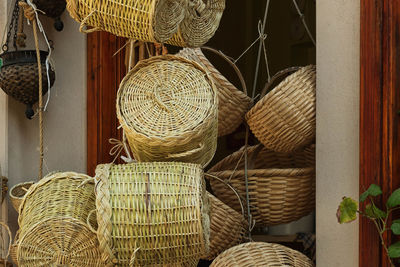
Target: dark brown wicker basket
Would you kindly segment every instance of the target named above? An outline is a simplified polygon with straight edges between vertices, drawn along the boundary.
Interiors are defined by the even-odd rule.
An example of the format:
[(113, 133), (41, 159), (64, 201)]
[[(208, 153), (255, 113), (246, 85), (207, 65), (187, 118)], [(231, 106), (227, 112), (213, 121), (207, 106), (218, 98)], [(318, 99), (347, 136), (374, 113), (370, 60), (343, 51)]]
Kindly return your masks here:
[(39, 10), (43, 11), (45, 14), (47, 16), (55, 19), (55, 23), (54, 26), (56, 30), (61, 31), (63, 28), (63, 24), (60, 19), (60, 17), (65, 9), (66, 7), (66, 1), (64, 0), (33, 0), (33, 2)]
[[(0, 86), (4, 92), (18, 101), (27, 105), (27, 110), (26, 114), (29, 119), (32, 115), (32, 105), (37, 102), (39, 97), (38, 88), (39, 81), (38, 68), (36, 56), (36, 51), (32, 50), (28, 50), (24, 51), (18, 51), (6, 52), (0, 55), (3, 62), (3, 64), (0, 70)], [(44, 51), (41, 51), (42, 73), (43, 96), (48, 90), (48, 85), (45, 61), (48, 53)], [(55, 80), (55, 72), (50, 69), (50, 84), (53, 85)]]

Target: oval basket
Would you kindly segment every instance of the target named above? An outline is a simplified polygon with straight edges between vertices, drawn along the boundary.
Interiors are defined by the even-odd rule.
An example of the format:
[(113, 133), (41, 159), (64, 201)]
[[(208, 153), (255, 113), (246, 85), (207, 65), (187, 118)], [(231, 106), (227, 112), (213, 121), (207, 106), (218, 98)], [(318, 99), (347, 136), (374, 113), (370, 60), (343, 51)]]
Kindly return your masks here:
[[(301, 151), (291, 154), (279, 153), (269, 150), (259, 145), (248, 148), (249, 165), (248, 170), (249, 192), (251, 214), (258, 225), (268, 226), (288, 223), (299, 219), (313, 211), (315, 207), (315, 147), (311, 146)], [(246, 200), (244, 160), (244, 147), (238, 151), (230, 155), (218, 163), (209, 170), (208, 174), (218, 177), (231, 185), (239, 193), (243, 200)], [(226, 185), (213, 179), (210, 179), (211, 186), (213, 191), (218, 198), (233, 209), (239, 212), (241, 211), (241, 207), (237, 197), (231, 190), (227, 190)]]
[[(277, 73), (266, 86), (261, 94), (261, 99), (246, 115), (247, 122), (251, 130), (260, 142), (266, 147), (272, 150), (282, 152), (291, 152), (305, 146), (310, 144), (314, 141), (316, 128), (316, 73), (315, 66), (312, 65), (300, 68), (291, 68)], [(276, 79), (293, 70), (298, 70), (286, 78), (282, 82), (266, 95), (264, 95)]]
[(137, 161), (173, 161), (195, 163), (205, 166), (211, 161), (215, 153), (217, 145), (218, 101), (216, 90), (214, 85), (205, 72), (198, 64), (180, 57), (167, 55), (152, 58), (139, 62), (127, 75), (121, 83), (117, 96), (117, 116), (124, 130), (131, 149)]
[(101, 254), (99, 250), (99, 244), (96, 236), (87, 226), (86, 222), (89, 212), (95, 208), (95, 204), (94, 183), (84, 183), (93, 179), (85, 175), (71, 172), (65, 173), (55, 173), (47, 176), (31, 187), (25, 197), (20, 208), (20, 215), (18, 219), (20, 230), (17, 247), (17, 261), (20, 266), (74, 266), (78, 267), (87, 266), (106, 266), (106, 264), (101, 258)]
[[(122, 37), (148, 42), (167, 43), (183, 47), (188, 46), (200, 46), (209, 40), (214, 34), (217, 29), (225, 7), (225, 0), (213, 0), (205, 2), (198, 0), (194, 1), (182, 0), (132, 0), (128, 1), (118, 0), (67, 0), (67, 8), (73, 18), (81, 24), (80, 30), (83, 32), (102, 31), (106, 31)], [(88, 30), (84, 30), (85, 26), (90, 26), (94, 28)]]
[(31, 186), (35, 183), (33, 182), (26, 182), (24, 183), (16, 184), (16, 185), (12, 187), (9, 193), (10, 197), (10, 201), (14, 209), (18, 212), (23, 199)]
[[(34, 104), (39, 100), (39, 90), (38, 86), (39, 82), (38, 67), (36, 55), (36, 50), (27, 50), (25, 51), (18, 51), (6, 52), (0, 55), (3, 62), (3, 64), (0, 70), (0, 88), (8, 95), (20, 102), (26, 105), (30, 110)], [(40, 51), (40, 56), (42, 64), (42, 74), (43, 80), (42, 79), (43, 96), (48, 90), (47, 75), (45, 61), (48, 53), (44, 51)], [(55, 79), (55, 73), (51, 67), (49, 72), (50, 80), (50, 86), (53, 86)]]
[(97, 234), (103, 254), (103, 258), (107, 258), (119, 266), (196, 266), (201, 256), (208, 250), (209, 232), (209, 206), (203, 178), (203, 172), (199, 165), (182, 163), (153, 162), (155, 163), (134, 163), (123, 165), (99, 165), (96, 169), (96, 206), (98, 226)]
[(310, 259), (301, 253), (297, 251), (278, 244), (274, 244), (261, 242), (252, 242), (239, 245), (228, 250), (219, 255), (212, 263), (209, 267), (256, 267), (282, 266), (299, 267), (313, 267), (314, 265)]
[(243, 91), (239, 90), (220, 73), (205, 56), (200, 48), (193, 49), (187, 48), (181, 50), (177, 55), (199, 63), (208, 73), (216, 86), (218, 94), (218, 136), (222, 136), (227, 135), (235, 131), (243, 121), (246, 113), (249, 109), (251, 102), (251, 98), (247, 96), (247, 88), (242, 75), (232, 61), (219, 52), (211, 48), (204, 47), (203, 49), (214, 52), (230, 63), (234, 68), (241, 81)]
[(248, 223), (242, 215), (231, 208), (212, 195), (213, 194), (208, 193), (210, 204), (210, 247), (209, 252), (201, 258), (207, 260), (212, 260), (224, 251), (228, 249), (241, 243), (248, 229)]

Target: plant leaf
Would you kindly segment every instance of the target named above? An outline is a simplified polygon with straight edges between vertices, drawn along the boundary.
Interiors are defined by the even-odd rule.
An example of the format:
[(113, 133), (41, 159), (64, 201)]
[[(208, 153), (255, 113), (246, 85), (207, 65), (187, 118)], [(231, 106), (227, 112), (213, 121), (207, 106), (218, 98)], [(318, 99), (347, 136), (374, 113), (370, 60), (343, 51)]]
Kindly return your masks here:
[(391, 228), (392, 232), (396, 235), (400, 235), (400, 220), (394, 220), (391, 226)]
[(363, 193), (361, 194), (360, 198), (360, 202), (364, 202), (367, 198), (369, 196), (374, 196), (374, 197), (382, 194), (382, 190), (381, 189), (378, 185), (374, 184), (371, 184), (367, 190)]
[(365, 214), (369, 217), (377, 219), (380, 218), (385, 218), (387, 216), (386, 212), (383, 211), (374, 205), (368, 204), (365, 208)]
[(344, 223), (348, 223), (352, 221), (356, 220), (357, 216), (358, 203), (354, 200), (350, 198), (346, 197), (344, 197), (338, 209), (337, 215), (339, 223), (343, 224)]
[(400, 242), (397, 242), (388, 247), (388, 253), (390, 258), (396, 258), (400, 257)]
[(389, 198), (387, 202), (387, 206), (390, 208), (396, 207), (396, 206), (400, 205), (400, 189), (398, 189), (394, 191)]

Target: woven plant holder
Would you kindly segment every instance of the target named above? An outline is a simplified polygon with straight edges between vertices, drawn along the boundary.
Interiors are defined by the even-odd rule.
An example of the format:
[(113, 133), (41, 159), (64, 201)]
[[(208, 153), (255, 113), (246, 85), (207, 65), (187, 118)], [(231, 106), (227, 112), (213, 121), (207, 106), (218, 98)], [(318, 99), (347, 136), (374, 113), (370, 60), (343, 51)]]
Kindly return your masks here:
[[(269, 226), (288, 223), (299, 219), (313, 211), (315, 207), (315, 147), (311, 146), (291, 154), (280, 153), (269, 150), (259, 145), (248, 148), (248, 177), (250, 206), (252, 218), (256, 221), (257, 225), (264, 226)], [(244, 160), (244, 147), (225, 158), (210, 169), (207, 174), (218, 177), (235, 188), (244, 201), (246, 198)], [(236, 195), (222, 183), (213, 179), (210, 179), (211, 186), (213, 191), (218, 198), (236, 211), (241, 212), (241, 207)]]
[(312, 267), (314, 266), (312, 262), (308, 257), (297, 251), (278, 244), (274, 244), (261, 242), (251, 242), (236, 246), (220, 254), (212, 263), (210, 267), (262, 267), (284, 266), (297, 267)]
[(18, 212), (21, 204), (25, 196), (29, 189), (34, 183), (35, 182), (27, 182), (23, 183), (17, 184), (16, 185), (12, 187), (9, 193), (10, 197), (10, 201), (14, 209)]
[[(316, 125), (316, 111), (315, 107), (316, 103), (316, 73), (315, 66), (311, 65), (299, 69), (295, 68), (287, 69), (276, 74), (266, 86), (261, 94), (261, 99), (246, 115), (247, 122), (251, 130), (260, 142), (266, 147), (272, 150), (282, 152), (291, 152), (312, 143), (315, 137)], [(290, 75), (265, 96), (266, 92), (276, 79), (292, 71), (297, 70), (294, 74)]]
[(20, 208), (20, 215), (18, 219), (20, 230), (17, 248), (17, 261), (20, 266), (74, 266), (78, 267), (89, 266), (106, 266), (106, 262), (101, 258), (101, 254), (99, 250), (99, 244), (96, 236), (88, 227), (86, 222), (90, 211), (95, 208), (95, 199), (93, 179), (85, 175), (71, 172), (64, 173), (56, 173), (48, 175), (35, 184), (30, 188), (23, 201)]
[(218, 94), (218, 136), (225, 136), (235, 131), (243, 121), (246, 113), (249, 109), (251, 104), (251, 98), (247, 96), (247, 88), (243, 77), (240, 71), (232, 61), (227, 57), (214, 49), (206, 47), (201, 48), (210, 51), (219, 55), (232, 66), (240, 79), (243, 91), (239, 90), (220, 73), (205, 56), (200, 48), (193, 49), (187, 48), (181, 50), (177, 55), (194, 61), (198, 63), (209, 73), (211, 78), (216, 86)]
[(153, 161), (173, 161), (195, 163), (205, 166), (211, 161), (215, 153), (217, 145), (218, 105), (218, 100), (215, 87), (204, 70), (196, 63), (177, 56), (166, 55), (155, 57), (141, 61), (128, 73), (121, 83), (117, 96), (117, 116), (124, 130), (132, 152), (137, 160), (142, 162)]
[(1, 203), (3, 202), (8, 192), (8, 179), (6, 177), (2, 176), (0, 176), (1, 188)]
[(248, 229), (248, 223), (242, 214), (235, 211), (215, 197), (209, 193), (208, 194), (210, 201), (210, 250), (206, 255), (201, 258), (207, 260), (212, 260), (224, 251), (232, 247), (241, 243)]
[(18, 230), (15, 236), (14, 241), (11, 246), (10, 249), (10, 257), (15, 266), (18, 266), (17, 254), (18, 244), (19, 234), (19, 230)]
[[(27, 50), (25, 51), (18, 51), (6, 52), (0, 55), (0, 59), (2, 60), (2, 65), (0, 68), (0, 88), (7, 94), (23, 104), (27, 105), (27, 109), (26, 114), (28, 118), (31, 118), (33, 114), (32, 105), (38, 101), (39, 97), (39, 85), (38, 65), (36, 55), (36, 51), (32, 50)], [(45, 61), (48, 53), (44, 51), (41, 51), (42, 73), (43, 81), (42, 79), (43, 96), (48, 90), (48, 85)], [(51, 67), (49, 72), (50, 76), (50, 83), (52, 87), (55, 80), (55, 73)]]
[(66, 1), (64, 0), (32, 0), (32, 3), (36, 5), (36, 6), (40, 11), (44, 12), (45, 15), (51, 18), (55, 19), (55, 21), (54, 26), (56, 30), (61, 31), (63, 28), (63, 24), (60, 18), (66, 7)]
[(134, 163), (122, 165), (115, 165), (109, 164), (96, 166), (96, 205), (98, 228), (97, 233), (104, 259), (109, 259), (118, 266), (196, 266), (201, 256), (208, 250), (209, 232), (209, 206), (203, 178), (203, 172), (199, 165), (182, 163), (153, 162), (155, 163)]

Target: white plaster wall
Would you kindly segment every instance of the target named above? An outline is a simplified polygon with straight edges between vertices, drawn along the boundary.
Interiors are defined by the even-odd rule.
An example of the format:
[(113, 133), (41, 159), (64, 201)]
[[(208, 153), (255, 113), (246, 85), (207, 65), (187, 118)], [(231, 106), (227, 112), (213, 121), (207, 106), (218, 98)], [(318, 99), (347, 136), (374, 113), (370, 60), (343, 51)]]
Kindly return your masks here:
[[(66, 10), (62, 17), (65, 29), (61, 32), (57, 32), (54, 28), (52, 19), (40, 17), (49, 38), (54, 42), (54, 50), (52, 55), (56, 68), (56, 81), (52, 89), (49, 105), (44, 117), (44, 131), (45, 159), (44, 174), (56, 170), (67, 171), (86, 172), (86, 48), (86, 36), (79, 32), (79, 25), (71, 19)], [(38, 116), (31, 120), (25, 119), (25, 106), (13, 99), (8, 98), (8, 113), (8, 174), (10, 187), (18, 183), (26, 181), (37, 180), (39, 163), (39, 139)], [(10, 226), (14, 232), (17, 228), (17, 213), (10, 207), (9, 212), (9, 220)], [(25, 31), (28, 35), (27, 49), (34, 49), (31, 26), (25, 25)], [(45, 48), (43, 39), (41, 39), (41, 49)], [(0, 107), (3, 111), (2, 102), (0, 97)], [(8, 0), (0, 0), (2, 5)]]
[(358, 222), (344, 225), (338, 224), (335, 215), (339, 202), (344, 195), (358, 198), (359, 176), (359, 50), (359, 25), (360, 1), (341, 0), (337, 1), (327, 0), (317, 0), (317, 7), (317, 207), (316, 224), (317, 246), (317, 266), (332, 267), (358, 267)]

